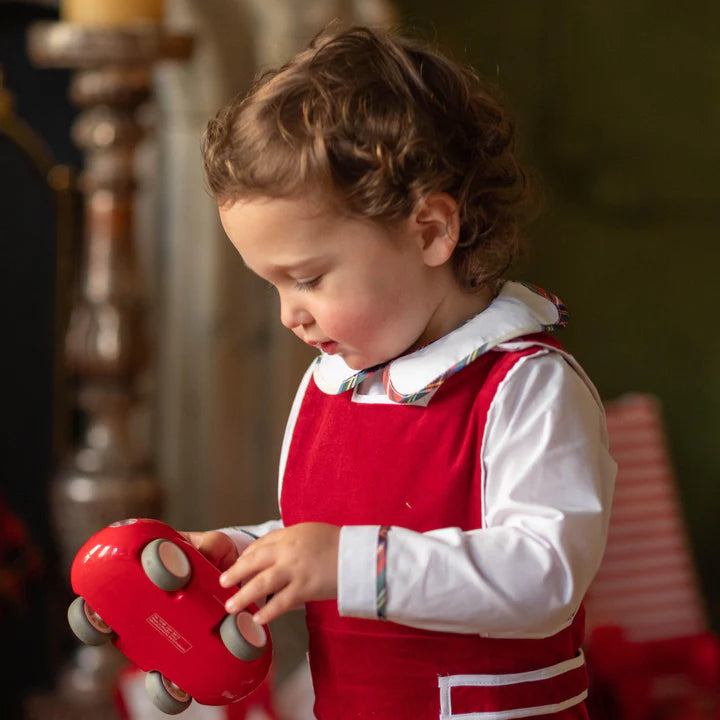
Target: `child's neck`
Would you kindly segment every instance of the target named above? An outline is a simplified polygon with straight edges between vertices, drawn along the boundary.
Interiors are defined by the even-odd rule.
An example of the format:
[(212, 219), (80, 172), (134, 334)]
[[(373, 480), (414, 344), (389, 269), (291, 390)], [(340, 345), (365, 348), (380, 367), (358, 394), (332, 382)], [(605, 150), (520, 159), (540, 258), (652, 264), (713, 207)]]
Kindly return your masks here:
[(446, 294), (438, 305), (424, 333), (412, 347), (407, 350), (405, 354), (413, 352), (435, 341), (456, 329), (487, 308), (496, 295), (496, 287), (487, 285), (472, 292), (466, 292), (457, 287)]

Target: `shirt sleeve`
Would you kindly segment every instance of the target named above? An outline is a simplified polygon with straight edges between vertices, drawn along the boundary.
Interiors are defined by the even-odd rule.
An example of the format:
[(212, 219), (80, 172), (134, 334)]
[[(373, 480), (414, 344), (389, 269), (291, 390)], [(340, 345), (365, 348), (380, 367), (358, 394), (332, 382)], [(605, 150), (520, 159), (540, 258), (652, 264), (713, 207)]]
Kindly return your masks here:
[(219, 529), (230, 537), (239, 555), (255, 540), (276, 529), (280, 529), (284, 526), (280, 519), (267, 521), (261, 524), (246, 526), (232, 526)]
[(501, 637), (545, 637), (570, 624), (600, 563), (605, 546), (616, 467), (609, 454), (603, 408), (593, 388), (558, 352), (541, 352), (518, 361), (501, 384), (489, 412), (482, 450), (483, 528), (467, 532), (451, 527), (420, 534), (397, 526), (382, 532), (375, 526), (348, 526), (341, 529), (338, 575), (338, 608), (341, 615), (385, 619), (418, 628)]

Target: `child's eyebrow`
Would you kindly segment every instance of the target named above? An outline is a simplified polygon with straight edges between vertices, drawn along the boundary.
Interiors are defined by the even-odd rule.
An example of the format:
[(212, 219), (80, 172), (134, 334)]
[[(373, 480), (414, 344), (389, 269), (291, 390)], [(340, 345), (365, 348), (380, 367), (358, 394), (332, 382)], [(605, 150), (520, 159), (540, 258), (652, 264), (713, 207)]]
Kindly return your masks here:
[[(271, 274), (287, 274), (292, 272), (296, 273), (316, 268), (325, 261), (324, 258), (318, 257), (305, 258), (296, 262), (278, 263), (270, 263), (265, 267)], [(242, 261), (246, 268), (252, 272), (256, 272), (245, 260), (241, 254)]]
[(304, 261), (295, 263), (282, 264), (275, 264), (269, 267), (271, 273), (281, 275), (288, 276), (294, 278), (298, 278), (316, 274), (319, 268), (320, 262), (316, 259)]

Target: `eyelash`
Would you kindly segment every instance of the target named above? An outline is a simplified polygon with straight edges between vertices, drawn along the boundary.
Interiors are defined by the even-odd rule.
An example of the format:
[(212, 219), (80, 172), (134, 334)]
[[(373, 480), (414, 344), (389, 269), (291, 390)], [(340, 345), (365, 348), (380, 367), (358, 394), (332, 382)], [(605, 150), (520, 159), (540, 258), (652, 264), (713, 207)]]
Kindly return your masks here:
[(302, 291), (308, 291), (316, 288), (320, 281), (322, 276), (317, 276), (317, 277), (304, 281), (299, 281), (299, 280), (295, 282), (295, 289)]

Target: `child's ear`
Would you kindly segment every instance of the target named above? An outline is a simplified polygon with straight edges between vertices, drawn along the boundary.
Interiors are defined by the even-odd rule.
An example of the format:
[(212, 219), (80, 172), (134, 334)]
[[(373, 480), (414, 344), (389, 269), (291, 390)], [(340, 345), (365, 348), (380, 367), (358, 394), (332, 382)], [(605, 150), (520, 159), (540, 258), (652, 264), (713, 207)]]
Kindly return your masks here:
[(439, 266), (445, 263), (451, 256), (458, 242), (460, 229), (459, 210), (456, 202), (452, 196), (443, 192), (434, 192), (424, 197), (419, 203), (415, 213), (415, 222), (421, 243), (424, 260), (428, 266)]

